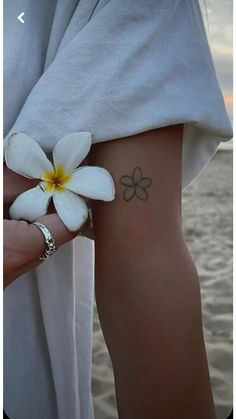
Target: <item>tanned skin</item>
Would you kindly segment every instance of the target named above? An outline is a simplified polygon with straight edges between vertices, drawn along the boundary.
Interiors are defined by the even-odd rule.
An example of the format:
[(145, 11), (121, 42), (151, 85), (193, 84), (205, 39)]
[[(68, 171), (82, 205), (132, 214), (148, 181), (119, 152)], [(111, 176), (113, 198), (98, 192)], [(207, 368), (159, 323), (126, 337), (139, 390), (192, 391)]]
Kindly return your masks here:
[(184, 240), (181, 222), (181, 202), (182, 150), (183, 124), (153, 130), (129, 137), (101, 143), (93, 145), (89, 164), (99, 165), (108, 169), (114, 178), (116, 189), (116, 199), (112, 202), (93, 201), (92, 206), (95, 231), (95, 289), (97, 306), (101, 325), (113, 365), (119, 419), (215, 419), (215, 413), (203, 334), (200, 287), (196, 268)]

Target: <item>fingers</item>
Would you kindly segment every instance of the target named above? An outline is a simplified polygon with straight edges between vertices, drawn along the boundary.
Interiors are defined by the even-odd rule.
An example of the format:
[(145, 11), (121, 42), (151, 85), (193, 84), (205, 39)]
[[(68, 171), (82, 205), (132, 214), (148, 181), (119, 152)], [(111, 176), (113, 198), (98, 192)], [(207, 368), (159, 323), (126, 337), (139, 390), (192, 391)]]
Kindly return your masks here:
[[(84, 227), (84, 226), (79, 230), (76, 232), (70, 232), (65, 226), (59, 217), (56, 213), (52, 213), (39, 218), (37, 221), (41, 222), (43, 224), (47, 227), (55, 241), (56, 245), (57, 248), (66, 243), (72, 240), (79, 234), (80, 234)], [(34, 227), (35, 231), (35, 236), (36, 234), (36, 229), (37, 231), (37, 237), (38, 237), (37, 241), (42, 251), (41, 253), (43, 253), (44, 249), (44, 238), (42, 234), (37, 227), (32, 224), (31, 225), (33, 229)]]
[[(87, 222), (82, 226), (80, 230), (76, 232), (72, 232), (68, 231), (56, 213), (52, 213), (54, 214), (49, 214), (44, 216), (37, 220), (46, 226), (51, 233), (56, 243), (57, 248), (73, 239), (85, 229), (87, 225)], [(43, 262), (38, 257), (44, 252), (45, 248), (45, 243), (43, 235), (38, 228), (32, 224), (29, 225), (33, 231), (34, 236), (35, 250), (37, 253), (37, 257), (32, 260), (24, 265), (19, 267), (17, 274), (17, 276), (14, 272), (14, 277), (19, 276), (26, 272), (31, 270)]]
[[(38, 227), (33, 224), (29, 224), (25, 221), (8, 220), (4, 220), (4, 288), (10, 284), (14, 280), (26, 272), (31, 270), (37, 266), (42, 262), (39, 258), (45, 250), (45, 240), (44, 236)], [(66, 243), (72, 240), (86, 228), (87, 224), (86, 222), (78, 232), (72, 232), (68, 231), (64, 224), (56, 213), (52, 213), (42, 217), (37, 220), (46, 226), (54, 239), (57, 248)]]

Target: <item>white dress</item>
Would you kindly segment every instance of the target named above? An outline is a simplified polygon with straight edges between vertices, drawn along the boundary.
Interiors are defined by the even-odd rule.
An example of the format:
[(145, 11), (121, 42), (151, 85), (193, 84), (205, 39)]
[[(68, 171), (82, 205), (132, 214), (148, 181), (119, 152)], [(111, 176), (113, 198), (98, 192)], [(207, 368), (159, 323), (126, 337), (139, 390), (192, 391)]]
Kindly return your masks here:
[[(5, 79), (4, 104), (6, 137), (14, 132), (25, 132), (39, 142), (46, 152), (50, 152), (55, 144), (62, 136), (75, 131), (92, 131), (94, 143), (120, 138), (164, 126), (184, 123), (182, 179), (183, 189), (195, 178), (215, 152), (220, 141), (227, 141), (233, 137), (232, 127), (227, 114), (213, 64), (199, 6), (197, 0), (27, 0), (4, 0), (5, 21), (4, 48)], [(91, 355), (94, 276), (93, 271), (93, 241), (87, 238), (79, 238), (59, 249), (54, 256), (10, 285), (4, 292), (4, 410), (13, 419), (90, 419), (94, 417), (91, 393)], [(17, 21), (17, 15), (24, 11), (24, 24)]]

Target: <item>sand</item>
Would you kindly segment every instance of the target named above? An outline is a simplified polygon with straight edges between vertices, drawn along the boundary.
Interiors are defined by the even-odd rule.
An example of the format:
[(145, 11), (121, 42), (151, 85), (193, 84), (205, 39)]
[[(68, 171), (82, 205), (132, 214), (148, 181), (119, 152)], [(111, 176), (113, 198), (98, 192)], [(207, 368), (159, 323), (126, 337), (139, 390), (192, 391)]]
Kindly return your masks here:
[[(233, 391), (232, 385), (233, 377), (233, 325), (233, 294), (232, 271), (232, 151), (218, 151), (201, 175), (183, 192), (183, 223), (186, 241), (195, 261), (199, 275), (202, 303), (203, 328), (211, 379), (214, 400), (217, 415), (217, 419), (226, 419), (232, 409)], [(113, 372), (111, 363), (101, 330), (96, 308), (96, 303), (94, 303), (94, 329), (93, 352), (92, 389), (94, 399), (95, 415), (96, 419), (118, 419), (116, 403)]]

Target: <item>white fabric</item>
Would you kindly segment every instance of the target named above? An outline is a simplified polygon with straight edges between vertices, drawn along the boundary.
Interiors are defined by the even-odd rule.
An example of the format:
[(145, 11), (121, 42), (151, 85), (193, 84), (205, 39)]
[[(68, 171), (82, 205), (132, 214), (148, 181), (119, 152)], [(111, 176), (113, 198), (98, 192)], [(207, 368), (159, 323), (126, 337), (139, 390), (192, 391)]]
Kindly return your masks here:
[[(20, 6), (16, 0), (5, 0), (5, 131), (6, 137), (14, 132), (25, 132), (39, 142), (46, 152), (51, 152), (58, 139), (75, 131), (92, 131), (94, 143), (121, 138), (156, 128), (184, 122), (183, 153), (183, 187), (189, 184), (215, 152), (219, 142), (232, 138), (232, 129), (217, 80), (197, 0), (21, 0)], [(72, 255), (72, 244), (63, 247), (50, 260), (11, 285), (5, 292), (5, 410), (12, 419), (38, 418), (53, 419), (91, 419), (93, 415), (90, 388), (93, 284), (93, 241), (81, 237), (73, 243), (75, 259)], [(25, 11), (25, 24), (18, 23), (16, 18), (21, 11)]]

